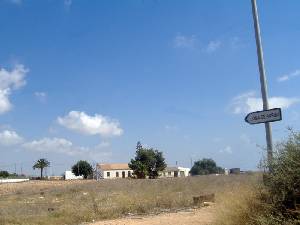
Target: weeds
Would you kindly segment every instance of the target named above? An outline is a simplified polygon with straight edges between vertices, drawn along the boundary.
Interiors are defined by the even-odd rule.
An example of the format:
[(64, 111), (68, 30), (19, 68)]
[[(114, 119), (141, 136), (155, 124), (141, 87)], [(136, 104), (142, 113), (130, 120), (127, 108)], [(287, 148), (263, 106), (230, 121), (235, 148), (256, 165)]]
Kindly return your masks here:
[(277, 151), (275, 152), (273, 161), (269, 164), (271, 169), (269, 173), (264, 173), (264, 181), (261, 185), (249, 186), (242, 185), (233, 191), (223, 195), (223, 196), (220, 200), (216, 225), (223, 225), (300, 225), (300, 179), (300, 133), (296, 133), (292, 131), (288, 139), (277, 146)]
[[(37, 224), (42, 225), (79, 224), (96, 220), (116, 218), (129, 214), (137, 214), (156, 213), (165, 210), (169, 210), (193, 206), (193, 196), (204, 194), (224, 192), (225, 189), (243, 183), (250, 183), (257, 182), (257, 176), (251, 175), (242, 175), (238, 176), (205, 176), (171, 179), (143, 180), (120, 179), (118, 180), (103, 180), (99, 181), (55, 182), (38, 181), (27, 183), (17, 184), (13, 187), (10, 185), (0, 185), (0, 225), (10, 225), (15, 224), (30, 225)], [(5, 188), (9, 188), (10, 192), (5, 191)]]

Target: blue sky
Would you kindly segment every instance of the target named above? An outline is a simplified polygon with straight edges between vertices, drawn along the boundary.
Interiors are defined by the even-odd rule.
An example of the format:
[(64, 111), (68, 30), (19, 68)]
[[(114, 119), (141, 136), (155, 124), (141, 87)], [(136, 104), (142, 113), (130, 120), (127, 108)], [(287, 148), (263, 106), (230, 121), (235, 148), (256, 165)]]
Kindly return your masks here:
[[(59, 174), (79, 159), (85, 159), (91, 162), (128, 162), (134, 155), (136, 142), (140, 140), (147, 147), (153, 147), (163, 151), (168, 163), (173, 166), (177, 160), (181, 166), (190, 166), (190, 161), (210, 156), (224, 167), (240, 167), (244, 169), (255, 169), (264, 153), (265, 139), (263, 125), (250, 126), (243, 121), (247, 112), (261, 110), (259, 77), (250, 1), (209, 1), (145, 0), (120, 1), (46, 0), (42, 1), (10, 0), (0, 0), (0, 139), (1, 151), (0, 169), (17, 170), (30, 174), (34, 173), (31, 168), (34, 161), (41, 157), (49, 159), (52, 165), (48, 173)], [(298, 131), (300, 116), (300, 66), (299, 62), (300, 52), (300, 22), (299, 18), (300, 2), (294, 1), (284, 5), (280, 0), (269, 1), (258, 0), (262, 36), (271, 107), (283, 107), (283, 121), (272, 124), (275, 143), (288, 135), (286, 127), (290, 126)]]

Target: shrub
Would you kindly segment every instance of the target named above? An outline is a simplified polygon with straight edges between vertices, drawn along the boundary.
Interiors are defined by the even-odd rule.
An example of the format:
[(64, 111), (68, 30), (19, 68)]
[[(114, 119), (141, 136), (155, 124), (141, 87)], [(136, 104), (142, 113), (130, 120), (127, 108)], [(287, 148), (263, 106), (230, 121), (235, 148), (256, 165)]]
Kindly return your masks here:
[(273, 160), (270, 164), (270, 172), (264, 174), (264, 181), (261, 185), (250, 188), (243, 188), (239, 187), (224, 195), (220, 204), (219, 215), (217, 218), (216, 224), (225, 225), (235, 225), (239, 224), (250, 225), (300, 225), (299, 214), (295, 211), (300, 195), (300, 133), (295, 133), (291, 131), (291, 133), (287, 140), (278, 145), (274, 154)]
[(268, 191), (269, 191), (272, 203), (278, 208), (285, 213), (285, 209), (296, 209), (296, 205), (297, 195), (299, 199), (300, 193), (300, 133), (295, 133), (291, 131), (291, 133), (287, 141), (282, 143), (277, 146), (277, 152), (275, 152), (273, 161), (270, 166), (272, 172), (265, 175), (265, 184)]
[(0, 178), (5, 178), (9, 177), (9, 173), (6, 171), (0, 171)]

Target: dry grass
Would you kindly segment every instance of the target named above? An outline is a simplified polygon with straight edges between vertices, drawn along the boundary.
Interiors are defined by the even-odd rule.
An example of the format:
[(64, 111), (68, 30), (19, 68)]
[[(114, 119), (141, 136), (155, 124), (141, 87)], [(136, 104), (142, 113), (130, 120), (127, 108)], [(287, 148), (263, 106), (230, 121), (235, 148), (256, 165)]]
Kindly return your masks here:
[(240, 175), (238, 176), (205, 176), (173, 179), (141, 180), (122, 179), (118, 180), (84, 181), (69, 182), (61, 181), (37, 181), (26, 183), (0, 185), (0, 224), (6, 225), (17, 224), (31, 225), (35, 224), (46, 225), (54, 224), (58, 225), (63, 224), (79, 224), (96, 220), (107, 219), (121, 217), (129, 213), (135, 213), (140, 214), (152, 212), (157, 212), (167, 209), (175, 209), (187, 207), (192, 207), (192, 196), (203, 194), (216, 193), (217, 199), (222, 197), (224, 191), (243, 184), (248, 184), (258, 181), (257, 176), (251, 175)]
[(261, 202), (259, 198), (258, 193), (255, 187), (250, 185), (241, 184), (232, 188), (232, 190), (222, 194), (218, 199), (216, 220), (216, 225), (232, 225), (245, 224), (243, 225), (249, 224), (249, 221), (252, 221), (254, 218), (260, 216), (257, 214), (261, 209)]
[(295, 220), (291, 218), (286, 218), (282, 217), (281, 213), (274, 206), (268, 202), (269, 195), (263, 185), (255, 184), (241, 184), (234, 187), (229, 191), (219, 195), (219, 197), (217, 200), (216, 218), (215, 225), (280, 225), (298, 225), (300, 221)]

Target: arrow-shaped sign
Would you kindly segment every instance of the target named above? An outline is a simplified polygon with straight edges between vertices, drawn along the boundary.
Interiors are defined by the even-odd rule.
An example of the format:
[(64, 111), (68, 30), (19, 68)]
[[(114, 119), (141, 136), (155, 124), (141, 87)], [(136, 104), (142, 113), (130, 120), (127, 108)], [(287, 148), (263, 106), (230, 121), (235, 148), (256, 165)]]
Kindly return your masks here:
[(273, 122), (282, 120), (281, 108), (275, 108), (273, 109), (267, 110), (254, 112), (250, 113), (245, 117), (245, 121), (250, 124), (256, 124), (269, 122)]

